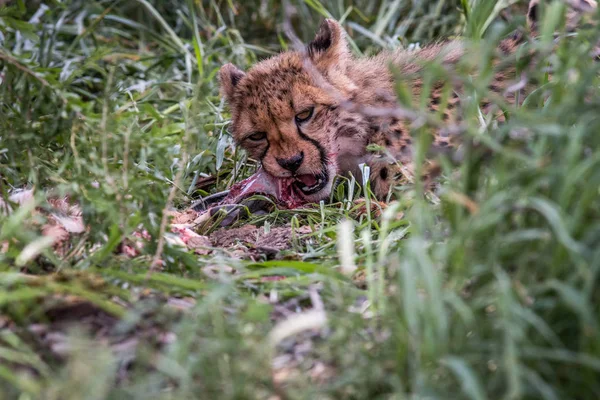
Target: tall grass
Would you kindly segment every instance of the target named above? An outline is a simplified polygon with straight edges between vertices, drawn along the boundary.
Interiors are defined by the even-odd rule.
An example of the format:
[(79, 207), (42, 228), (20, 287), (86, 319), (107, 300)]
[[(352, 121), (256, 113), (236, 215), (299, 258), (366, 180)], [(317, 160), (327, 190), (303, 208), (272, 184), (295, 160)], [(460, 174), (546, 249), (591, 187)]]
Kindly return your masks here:
[[(292, 25), (303, 39), (309, 39), (323, 15), (344, 20), (357, 52), (365, 53), (464, 34), (476, 42), (459, 67), (448, 73), (466, 83), (462, 147), (455, 156), (440, 156), (444, 180), (437, 193), (425, 193), (419, 183), (398, 188), (398, 200), (380, 216), (353, 217), (345, 200), (360, 196), (361, 181), (342, 184), (332, 203), (306, 210), (278, 211), (249, 221), (266, 227), (287, 223), (313, 226), (315, 231), (277, 260), (240, 261), (230, 250), (199, 257), (167, 243), (161, 254), (164, 269), (148, 274), (160, 237), (164, 209), (184, 206), (199, 196), (218, 191), (253, 172), (254, 163), (233, 146), (227, 131), (229, 115), (217, 92), (215, 76), (221, 64), (231, 61), (245, 68), (285, 46), (280, 1), (110, 1), (26, 2), (19, 0), (0, 10), (0, 192), (4, 198), (13, 187), (36, 186), (37, 204), (44, 207), (43, 190), (69, 196), (81, 204), (90, 232), (72, 239), (65, 257), (46, 249), (41, 257), (18, 266), (19, 255), (40, 237), (37, 227), (43, 217), (30, 206), (0, 217), (0, 242), (11, 242), (7, 252), (0, 254), (0, 397), (28, 399), (239, 398), (314, 398), (591, 399), (600, 396), (600, 357), (598, 315), (600, 144), (598, 65), (590, 55), (600, 31), (586, 24), (575, 35), (564, 32), (564, 8), (555, 1), (544, 7), (540, 40), (528, 40), (513, 58), (502, 61), (519, 65), (519, 74), (538, 85), (517, 108), (491, 97), (507, 118), (503, 125), (479, 111), (477, 99), (487, 98), (492, 55), (500, 38), (516, 28), (524, 30), (525, 20), (516, 8), (489, 7), (489, 1), (293, 1)], [(122, 239), (142, 227), (152, 236), (141, 256), (129, 260), (114, 253)], [(78, 321), (75, 305), (84, 300), (94, 319)], [(236, 275), (207, 276), (205, 267), (236, 271)], [(440, 68), (433, 64), (424, 69), (425, 78), (440, 78)], [(338, 235), (341, 219), (351, 220), (353, 233)], [(338, 272), (345, 262), (358, 267), (351, 278)], [(206, 176), (216, 176), (215, 182), (199, 189), (196, 183)], [(352, 249), (351, 259), (338, 258), (338, 249)], [(426, 127), (412, 133), (425, 143)], [(67, 332), (56, 322), (71, 318)], [(285, 276), (284, 280), (260, 280), (269, 275)], [(472, 75), (473, 66), (485, 73)]]

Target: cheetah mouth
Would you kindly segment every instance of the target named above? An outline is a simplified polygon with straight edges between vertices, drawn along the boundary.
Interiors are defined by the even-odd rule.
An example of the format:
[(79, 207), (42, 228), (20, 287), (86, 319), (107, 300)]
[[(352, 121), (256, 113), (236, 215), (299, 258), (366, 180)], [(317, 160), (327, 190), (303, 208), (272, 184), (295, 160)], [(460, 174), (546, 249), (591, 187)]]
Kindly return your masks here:
[(327, 186), (328, 181), (327, 172), (323, 172), (317, 175), (307, 174), (299, 175), (295, 177), (293, 184), (297, 190), (301, 191), (301, 194), (309, 196), (319, 192)]
[(328, 170), (325, 170), (319, 174), (307, 174), (297, 175), (293, 177), (283, 178), (276, 177), (266, 172), (262, 167), (257, 172), (251, 176), (235, 184), (227, 191), (221, 194), (215, 200), (219, 205), (236, 204), (242, 204), (248, 199), (256, 195), (260, 195), (269, 197), (275, 201), (278, 205), (288, 209), (297, 208), (312, 200), (310, 197), (318, 193), (327, 187), (329, 178)]

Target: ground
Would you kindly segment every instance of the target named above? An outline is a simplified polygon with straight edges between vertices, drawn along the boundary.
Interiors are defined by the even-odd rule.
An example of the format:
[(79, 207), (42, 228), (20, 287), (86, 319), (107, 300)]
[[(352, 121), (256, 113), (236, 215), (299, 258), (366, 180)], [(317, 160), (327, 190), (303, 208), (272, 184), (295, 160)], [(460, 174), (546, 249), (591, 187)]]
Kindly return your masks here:
[[(519, 28), (527, 38), (522, 2), (448, 1), (291, 1), (285, 12), (279, 1), (71, 1), (65, 2), (16, 1), (0, 11), (0, 195), (4, 202), (19, 189), (32, 189), (33, 202), (0, 211), (0, 398), (43, 399), (315, 398), (592, 399), (600, 393), (598, 266), (600, 161), (598, 65), (592, 56), (600, 31), (586, 22), (576, 36), (564, 34), (561, 3), (545, 2), (539, 38), (511, 59), (522, 73), (514, 81), (535, 81), (540, 87), (516, 108), (489, 94), (486, 69), (499, 38)], [(483, 67), (484, 74), (472, 76), (467, 67), (449, 71), (430, 64), (423, 72), (425, 82), (443, 78), (463, 81), (469, 98), (488, 98), (504, 111), (504, 123), (479, 111), (476, 101), (466, 103), (464, 122), (455, 131), (464, 145), (458, 154), (435, 156), (442, 175), (434, 191), (419, 180), (400, 184), (394, 201), (381, 211), (369, 204), (356, 213), (357, 198), (371, 199), (367, 181), (344, 179), (329, 202), (290, 210), (275, 209), (243, 218), (224, 230), (216, 218), (188, 227), (198, 216), (185, 210), (198, 199), (224, 190), (256, 171), (256, 163), (234, 147), (228, 134), (229, 112), (219, 95), (215, 77), (220, 66), (231, 61), (242, 69), (292, 44), (284, 32), (291, 28), (303, 41), (312, 37), (322, 17), (341, 19), (357, 54), (370, 55), (384, 48), (422, 45), (441, 38), (466, 37), (471, 55), (463, 61)], [(417, 157), (428, 155), (428, 129), (436, 118), (411, 126)], [(397, 91), (404, 107), (420, 110), (424, 99), (408, 99), (400, 76)], [(79, 215), (81, 224), (65, 223), (64, 212)], [(63, 238), (58, 248), (44, 233)], [(54, 206), (47, 198), (67, 200)]]

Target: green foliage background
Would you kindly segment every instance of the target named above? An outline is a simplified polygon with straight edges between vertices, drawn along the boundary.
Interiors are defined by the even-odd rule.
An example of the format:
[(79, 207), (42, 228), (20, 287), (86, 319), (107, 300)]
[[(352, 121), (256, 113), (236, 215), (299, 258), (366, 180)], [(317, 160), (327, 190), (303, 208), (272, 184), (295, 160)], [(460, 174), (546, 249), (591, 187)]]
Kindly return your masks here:
[[(21, 399), (268, 398), (276, 394), (290, 398), (592, 399), (600, 396), (600, 354), (598, 273), (600, 266), (600, 174), (598, 65), (590, 55), (600, 35), (594, 24), (583, 24), (577, 35), (565, 34), (564, 9), (557, 1), (545, 3), (540, 40), (530, 41), (512, 60), (522, 74), (540, 85), (520, 107), (512, 107), (494, 98), (509, 118), (501, 125), (479, 112), (476, 101), (467, 102), (460, 163), (443, 157), (444, 181), (439, 193), (424, 193), (421, 183), (399, 188), (399, 201), (378, 220), (368, 215), (352, 221), (352, 236), (337, 235), (337, 224), (347, 216), (352, 194), (343, 185), (332, 204), (305, 210), (281, 211), (252, 219), (253, 223), (311, 225), (317, 232), (285, 254), (287, 261), (247, 263), (218, 250), (209, 256), (197, 256), (168, 245), (164, 248), (165, 269), (148, 274), (166, 206), (182, 207), (198, 196), (221, 190), (252, 172), (255, 165), (233, 147), (227, 132), (228, 116), (214, 79), (220, 65), (231, 61), (243, 68), (287, 46), (282, 30), (283, 8), (279, 1), (160, 1), (156, 0), (16, 2), (0, 7), (0, 189), (4, 198), (11, 189), (35, 185), (41, 206), (43, 190), (70, 196), (82, 205), (90, 233), (72, 240), (72, 251), (61, 259), (48, 250), (36, 261), (17, 266), (22, 249), (40, 238), (29, 208), (0, 218), (0, 241), (11, 241), (10, 251), (0, 254), (0, 397)], [(436, 0), (326, 1), (291, 1), (293, 27), (304, 40), (309, 39), (324, 15), (340, 19), (349, 31), (354, 51), (362, 54), (465, 34), (474, 41), (472, 51), (452, 77), (465, 81), (470, 98), (486, 98), (493, 52), (500, 37), (517, 28), (526, 32), (522, 3)], [(274, 351), (268, 339), (276, 307), (263, 299), (276, 291), (281, 301), (297, 299), (300, 308), (311, 308), (306, 290), (318, 284), (329, 323), (300, 367), (309, 370), (317, 359), (334, 369), (335, 378), (317, 385), (305, 373), (283, 388), (273, 384), (271, 357)], [(58, 295), (78, 295), (120, 320), (104, 341), (89, 339), (84, 323), (67, 338), (68, 350), (62, 358), (48, 352), (30, 327), (44, 322)], [(367, 291), (334, 271), (339, 264), (336, 245), (350, 239), (356, 264), (366, 277)], [(114, 253), (120, 241), (142, 225), (153, 237), (142, 256), (130, 260)], [(133, 337), (141, 342), (134, 355), (122, 354), (107, 344)], [(215, 265), (234, 267), (238, 275), (210, 279), (202, 268)], [(175, 297), (195, 298), (196, 304), (182, 315), (167, 304)], [(427, 146), (427, 126), (414, 132), (422, 158)], [(449, 76), (433, 64), (422, 72), (427, 80)], [(174, 333), (176, 340), (161, 348), (155, 330)], [(209, 175), (218, 177), (212, 186), (197, 190), (196, 181)], [(286, 280), (262, 282), (255, 278), (274, 274), (287, 276)], [(351, 306), (366, 296), (369, 306), (360, 312)], [(482, 73), (470, 75), (473, 65)]]

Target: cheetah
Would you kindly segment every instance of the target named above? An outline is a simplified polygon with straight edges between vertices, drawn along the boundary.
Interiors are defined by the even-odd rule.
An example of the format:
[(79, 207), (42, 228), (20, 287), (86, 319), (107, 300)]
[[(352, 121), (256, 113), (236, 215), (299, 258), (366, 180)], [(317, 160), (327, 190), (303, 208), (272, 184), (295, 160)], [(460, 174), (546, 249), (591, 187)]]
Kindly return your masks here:
[[(259, 161), (262, 169), (256, 176), (236, 188), (236, 192), (253, 193), (258, 191), (273, 194), (289, 204), (315, 203), (330, 198), (338, 174), (360, 177), (363, 171), (359, 166), (368, 164), (370, 188), (379, 200), (388, 199), (396, 181), (414, 170), (414, 142), (410, 129), (424, 116), (414, 112), (410, 107), (401, 107), (403, 99), (398, 98), (396, 75), (409, 82), (408, 97), (419, 99), (427, 88), (427, 110), (440, 116), (437, 126), (433, 128), (433, 149), (456, 148), (455, 137), (446, 127), (460, 124), (461, 84), (450, 81), (433, 82), (428, 88), (419, 76), (423, 63), (436, 61), (445, 66), (455, 66), (465, 55), (465, 45), (460, 39), (431, 44), (421, 49), (385, 51), (373, 57), (359, 58), (351, 55), (343, 26), (331, 19), (325, 19), (313, 40), (302, 50), (287, 51), (260, 62), (245, 72), (231, 64), (224, 65), (219, 71), (220, 91), (229, 105), (232, 120), (230, 131), (236, 143), (247, 151), (249, 157)], [(489, 89), (504, 96), (508, 103), (514, 103), (532, 88), (532, 82), (515, 85), (516, 70), (509, 67), (495, 70)], [(514, 34), (499, 43), (499, 55), (511, 55), (523, 41), (520, 34)], [(502, 111), (494, 108), (491, 102), (482, 99), (480, 106), (483, 113), (495, 112), (502, 121)], [(528, 15), (533, 30), (539, 0), (531, 0)], [(597, 8), (594, 0), (579, 0), (587, 8)], [(263, 181), (258, 190), (253, 187), (257, 181)], [(277, 187), (275, 191), (269, 193), (269, 187)]]

